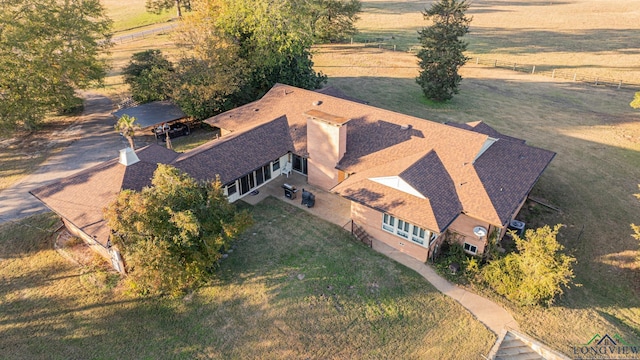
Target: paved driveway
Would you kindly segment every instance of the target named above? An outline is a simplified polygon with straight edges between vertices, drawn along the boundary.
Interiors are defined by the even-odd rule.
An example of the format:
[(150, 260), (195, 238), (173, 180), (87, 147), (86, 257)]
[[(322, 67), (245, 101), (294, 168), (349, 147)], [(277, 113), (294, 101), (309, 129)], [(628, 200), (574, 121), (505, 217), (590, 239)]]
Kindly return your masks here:
[(60, 179), (109, 159), (117, 157), (119, 149), (124, 148), (123, 138), (113, 130), (115, 119), (111, 114), (113, 107), (111, 100), (104, 96), (91, 93), (83, 93), (82, 95), (85, 100), (85, 106), (83, 114), (74, 126), (80, 134), (80, 139), (72, 143), (60, 153), (50, 158), (36, 171), (11, 187), (0, 192), (0, 223), (11, 221), (49, 210), (28, 191)]

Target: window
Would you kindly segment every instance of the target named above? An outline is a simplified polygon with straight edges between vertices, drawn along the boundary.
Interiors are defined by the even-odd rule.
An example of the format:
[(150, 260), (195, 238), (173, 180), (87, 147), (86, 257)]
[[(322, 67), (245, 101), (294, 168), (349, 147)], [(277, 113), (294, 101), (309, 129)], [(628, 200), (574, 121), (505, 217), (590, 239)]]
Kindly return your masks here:
[[(412, 224), (403, 220), (397, 219), (392, 215), (384, 213), (383, 215), (382, 228), (386, 231), (403, 238), (411, 240), (413, 242), (425, 247), (432, 244), (438, 235), (428, 230)], [(427, 239), (429, 239), (429, 245), (425, 244)]]
[(397, 232), (395, 233), (404, 238), (408, 238), (409, 236), (409, 230), (410, 224), (402, 220), (398, 220), (398, 226), (396, 231)]
[(234, 182), (227, 185), (227, 196), (229, 196), (236, 193), (237, 191), (236, 183)]
[(279, 169), (280, 169), (280, 159), (275, 159), (277, 160), (273, 161), (272, 166), (272, 170), (275, 171)]
[(264, 181), (264, 175), (263, 168), (260, 168), (255, 171), (256, 183), (257, 186), (261, 185)]
[(395, 228), (395, 218), (392, 216), (388, 214), (384, 214), (383, 217), (383, 224), (382, 226), (384, 230), (391, 232), (393, 232)]
[(271, 179), (271, 167), (269, 165), (265, 165), (264, 167), (263, 165), (264, 179), (266, 181), (267, 181)]
[(425, 237), (425, 230), (419, 227), (414, 225), (412, 231), (412, 235), (411, 240), (419, 244), (424, 245)]
[(465, 242), (464, 245), (464, 250), (467, 252), (475, 255), (477, 252), (477, 247), (468, 243)]

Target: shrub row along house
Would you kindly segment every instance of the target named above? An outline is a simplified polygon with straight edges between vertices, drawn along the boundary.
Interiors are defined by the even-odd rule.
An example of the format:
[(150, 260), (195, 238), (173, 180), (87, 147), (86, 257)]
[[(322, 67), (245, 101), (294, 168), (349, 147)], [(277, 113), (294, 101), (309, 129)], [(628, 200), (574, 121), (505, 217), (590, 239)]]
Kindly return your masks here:
[(529, 146), (522, 140), (503, 135), (481, 122), (462, 124), (442, 124), (377, 108), (344, 97), (332, 96), (330, 90), (310, 91), (278, 84), (259, 100), (208, 119), (206, 123), (221, 129), (222, 136), (188, 152), (180, 154), (153, 144), (137, 151), (123, 150), (120, 157), (34, 191), (34, 195), (62, 217), (67, 227), (117, 264), (120, 260), (117, 254), (108, 244), (110, 232), (102, 218), (102, 209), (123, 189), (140, 189), (148, 185), (157, 163), (171, 164), (201, 181), (207, 181), (219, 176), (229, 200), (236, 201), (279, 176), (292, 170), (307, 177), (307, 183), (339, 195), (351, 201), (351, 219), (373, 237), (422, 261), (432, 255), (446, 238), (460, 242), (468, 253), (478, 255), (484, 253), (489, 235), (502, 236), (511, 220), (517, 215), (532, 188), (555, 155), (549, 151)]

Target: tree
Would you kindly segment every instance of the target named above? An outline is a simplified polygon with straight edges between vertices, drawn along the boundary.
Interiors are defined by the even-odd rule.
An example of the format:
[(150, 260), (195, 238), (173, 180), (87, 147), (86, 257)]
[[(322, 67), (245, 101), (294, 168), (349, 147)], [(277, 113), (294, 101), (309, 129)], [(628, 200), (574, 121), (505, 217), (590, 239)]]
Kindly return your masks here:
[(198, 120), (202, 120), (232, 108), (234, 104), (233, 98), (239, 91), (244, 83), (243, 69), (239, 63), (231, 64), (231, 59), (224, 60), (220, 59), (213, 62), (192, 57), (182, 59), (175, 74), (171, 89), (171, 97), (182, 110), (186, 114)]
[(458, 93), (458, 86), (462, 78), (458, 73), (459, 68), (465, 64), (468, 59), (463, 53), (467, 47), (467, 43), (459, 39), (469, 31), (470, 18), (464, 15), (470, 4), (465, 0), (439, 0), (423, 13), (424, 18), (433, 22), (431, 26), (424, 28), (418, 32), (422, 48), (418, 53), (419, 65), (422, 70), (416, 79), (417, 83), (421, 86), (426, 97), (436, 101), (445, 101), (451, 99), (453, 95)]
[(120, 132), (129, 142), (131, 149), (135, 150), (135, 146), (134, 139), (135, 131), (141, 127), (137, 124), (135, 124), (136, 118), (128, 115), (124, 113), (118, 120), (114, 127), (116, 131)]
[(153, 49), (140, 52), (134, 53), (128, 65), (123, 69), (124, 81), (130, 86), (132, 98), (138, 102), (145, 103), (155, 101), (164, 100), (169, 97), (170, 89), (169, 83), (171, 82), (174, 70), (173, 64), (164, 56), (160, 50)]
[(574, 277), (572, 265), (577, 259), (561, 252), (565, 248), (557, 242), (556, 237), (562, 225), (556, 225), (552, 230), (548, 225), (534, 230), (530, 229), (526, 231), (524, 240), (513, 233), (518, 252), (509, 254), (503, 258), (492, 261), (483, 269), (483, 278), (497, 293), (504, 296), (520, 305), (528, 306), (542, 304), (551, 305), (556, 296), (563, 293), (563, 286), (568, 286)]
[(630, 104), (630, 106), (636, 109), (640, 108), (640, 92), (636, 92), (633, 100)]
[(191, 4), (190, 0), (146, 0), (145, 6), (148, 12), (156, 14), (160, 14), (164, 11), (172, 9), (175, 5), (177, 12), (177, 17), (182, 17), (182, 10), (191, 11)]
[(233, 204), (229, 203), (224, 195), (221, 183), (217, 180), (210, 183), (202, 184), (171, 166), (159, 164), (153, 176), (152, 185), (139, 192), (128, 190), (121, 192), (115, 201), (105, 209), (105, 218), (113, 233), (114, 245), (118, 246), (123, 254), (130, 280), (137, 290), (143, 293), (164, 293), (178, 295), (189, 289), (193, 289), (207, 281), (222, 253), (228, 249), (232, 241), (251, 224), (252, 220), (248, 212), (238, 212)]
[(76, 104), (75, 88), (83, 88), (100, 82), (106, 74), (106, 59), (101, 57), (101, 52), (110, 46), (109, 35), (111, 21), (106, 17), (104, 9), (98, 0), (9, 0), (0, 2), (0, 82), (0, 126), (6, 129), (14, 129), (20, 127), (31, 129), (37, 126), (50, 111), (64, 110)]
[(238, 66), (243, 68), (245, 82), (234, 98), (246, 102), (254, 100), (263, 94), (277, 82), (310, 89), (318, 88), (326, 81), (326, 77), (320, 73), (313, 71), (310, 49), (313, 42), (313, 37), (306, 7), (307, 1), (301, 0), (202, 0), (194, 3), (194, 11), (185, 18), (181, 39), (182, 44), (192, 50), (195, 57), (210, 62), (214, 68), (220, 60), (219, 56), (210, 56), (219, 53), (218, 49), (228, 50), (236, 56)]
[(357, 32), (353, 23), (359, 19), (357, 15), (361, 10), (361, 2), (358, 0), (314, 0), (310, 2), (308, 13), (312, 27), (315, 41), (321, 43), (341, 41)]

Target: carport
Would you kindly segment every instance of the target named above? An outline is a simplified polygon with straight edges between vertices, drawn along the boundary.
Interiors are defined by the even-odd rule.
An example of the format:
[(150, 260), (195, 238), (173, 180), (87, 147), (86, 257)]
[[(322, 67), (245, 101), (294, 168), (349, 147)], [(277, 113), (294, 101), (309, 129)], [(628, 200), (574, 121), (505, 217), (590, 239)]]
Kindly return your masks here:
[(139, 125), (141, 129), (145, 130), (148, 129), (154, 130), (153, 132), (158, 140), (158, 135), (155, 129), (160, 126), (166, 125), (188, 117), (177, 105), (165, 99), (164, 101), (158, 101), (121, 109), (112, 113), (118, 120), (122, 115), (127, 115), (136, 119), (135, 124)]

